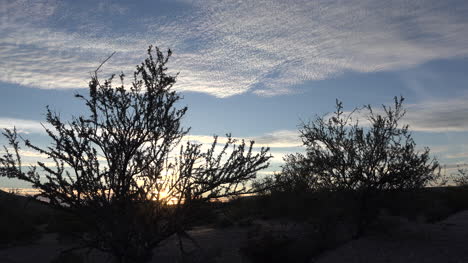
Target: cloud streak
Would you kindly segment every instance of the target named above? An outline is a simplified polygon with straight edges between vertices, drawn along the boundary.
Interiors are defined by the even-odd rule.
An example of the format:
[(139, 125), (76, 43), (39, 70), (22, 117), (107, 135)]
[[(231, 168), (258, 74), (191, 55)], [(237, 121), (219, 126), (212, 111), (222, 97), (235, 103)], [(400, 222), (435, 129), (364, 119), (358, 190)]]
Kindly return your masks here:
[[(283, 148), (290, 148), (302, 146), (302, 142), (297, 131), (287, 130), (280, 130), (261, 135), (244, 138), (239, 138), (233, 137), (233, 139), (251, 141), (255, 141), (254, 147), (258, 147)], [(213, 136), (201, 135), (188, 135), (186, 138), (187, 140), (204, 144), (208, 144), (213, 142)], [(218, 143), (224, 143), (227, 141), (227, 137), (223, 136), (218, 136)]]
[(468, 132), (468, 107), (467, 98), (458, 98), (442, 101), (428, 101), (421, 103), (409, 105), (405, 120), (409, 123), (412, 130), (428, 132)]
[(45, 130), (44, 127), (48, 127), (51, 127), (47, 125), (47, 124), (43, 127), (41, 123), (41, 122), (33, 120), (18, 119), (12, 118), (1, 118), (0, 116), (0, 129), (11, 129), (16, 128), (19, 133), (27, 133), (25, 134), (34, 133), (44, 133), (45, 135)]
[[(70, 2), (42, 1), (39, 5), (32, 1), (23, 0), (3, 3), (0, 9), (2, 20), (0, 24), (0, 70), (5, 73), (0, 76), (0, 81), (41, 88), (85, 88), (90, 72), (112, 51), (118, 52), (111, 62), (106, 65), (103, 75), (132, 70), (128, 65), (137, 64), (144, 56), (142, 49), (153, 43), (175, 49), (175, 55), (171, 68), (180, 72), (177, 89), (184, 91), (203, 92), (220, 98), (250, 92), (263, 96), (279, 95), (296, 91), (295, 87), (307, 81), (331, 78), (346, 71), (369, 72), (392, 70), (414, 66), (435, 59), (468, 56), (468, 5), (462, 1), (339, 1), (250, 1), (241, 3), (233, 0), (215, 1), (178, 1), (185, 6), (175, 14), (154, 16), (143, 12), (136, 21), (130, 5), (111, 5), (112, 8), (80, 9)], [(116, 27), (113, 19), (103, 19), (104, 15), (128, 22)], [(52, 21), (71, 22), (65, 26), (59, 26)], [(160, 6), (168, 3), (155, 3)]]
[[(255, 141), (255, 147), (285, 148), (292, 148), (301, 146), (302, 142), (299, 136), (299, 132), (294, 130), (280, 130), (276, 131), (270, 132), (261, 135), (248, 137), (245, 138), (233, 137), (233, 139), (240, 140), (244, 139), (247, 142), (252, 140)], [(4, 128), (13, 129), (15, 126), (18, 132), (27, 134), (31, 133), (46, 134), (43, 124), (40, 121), (10, 118), (0, 118), (0, 129), (6, 129)], [(206, 135), (198, 135), (190, 134), (185, 137), (185, 140), (205, 144), (212, 144), (214, 136)], [(218, 136), (218, 142), (223, 143), (227, 142), (227, 136)], [(46, 123), (45, 127), (54, 129)]]
[[(429, 100), (411, 104), (404, 104), (404, 109), (406, 110), (406, 114), (400, 122), (400, 124), (408, 124), (411, 131), (428, 132), (438, 133), (443, 132), (468, 132), (468, 103), (467, 105), (468, 98), (464, 97), (459, 98), (440, 100)], [(366, 126), (371, 125), (366, 115), (368, 114), (367, 110), (359, 110), (353, 113), (353, 119), (358, 120), (361, 125)], [(374, 105), (373, 108), (374, 113), (384, 115), (384, 112), (380, 105)], [(324, 118), (328, 118), (333, 115), (329, 113)], [(348, 111), (344, 114), (349, 114), (352, 112)], [(393, 104), (386, 104), (390, 106)]]

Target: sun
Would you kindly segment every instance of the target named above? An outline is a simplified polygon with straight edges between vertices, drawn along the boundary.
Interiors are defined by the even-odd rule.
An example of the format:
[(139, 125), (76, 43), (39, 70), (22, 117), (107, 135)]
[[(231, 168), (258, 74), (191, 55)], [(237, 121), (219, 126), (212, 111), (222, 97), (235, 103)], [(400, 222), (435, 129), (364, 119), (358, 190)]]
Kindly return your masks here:
[(159, 192), (159, 197), (160, 199), (164, 199), (168, 197), (168, 193), (166, 191), (162, 190), (160, 191)]

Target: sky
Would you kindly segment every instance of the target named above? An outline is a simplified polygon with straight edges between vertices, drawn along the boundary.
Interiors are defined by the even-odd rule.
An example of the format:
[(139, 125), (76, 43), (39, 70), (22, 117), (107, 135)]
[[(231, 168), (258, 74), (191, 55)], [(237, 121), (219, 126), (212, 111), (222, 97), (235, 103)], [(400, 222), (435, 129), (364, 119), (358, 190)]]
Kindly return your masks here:
[[(77, 93), (86, 94), (91, 72), (115, 50), (116, 54), (104, 65), (101, 76), (106, 77), (113, 73), (130, 73), (146, 56), (146, 48), (153, 44), (164, 50), (169, 48), (174, 52), (168, 70), (179, 74), (175, 88), (185, 97), (181, 103), (190, 108), (183, 121), (185, 127), (192, 127), (190, 138), (207, 143), (214, 134), (222, 136), (229, 132), (235, 137), (255, 140), (259, 146), (270, 146), (273, 157), (270, 167), (260, 174), (267, 174), (280, 170), (285, 154), (303, 151), (297, 127), (302, 122), (333, 112), (336, 98), (343, 101), (346, 111), (367, 103), (377, 107), (391, 104), (394, 96), (404, 96), (407, 114), (403, 122), (409, 124), (418, 147), (427, 146), (449, 173), (468, 162), (468, 2), (464, 0), (385, 1), (367, 0), (282, 1), (276, 0), (208, 0), (204, 1), (172, 0), (118, 1), (104, 0), (74, 1), (24, 0), (18, 1), (0, 0), (0, 128), (16, 127), (26, 137), (40, 145), (48, 145), (43, 129), (46, 104), (66, 118), (85, 113), (82, 103), (73, 96)], [(35, 152), (24, 151), (25, 160), (32, 163), (43, 158)], [(0, 179), (0, 187), (23, 187), (18, 181)], [(0, 144), (6, 144), (1, 137)]]

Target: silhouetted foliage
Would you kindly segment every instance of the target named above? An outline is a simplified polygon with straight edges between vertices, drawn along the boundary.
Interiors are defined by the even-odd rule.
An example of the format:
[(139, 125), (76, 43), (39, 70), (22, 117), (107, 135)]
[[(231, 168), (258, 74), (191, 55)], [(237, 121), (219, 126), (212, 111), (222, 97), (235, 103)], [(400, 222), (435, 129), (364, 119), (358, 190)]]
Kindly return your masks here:
[[(331, 115), (319, 117), (308, 123), (303, 123), (300, 128), (301, 136), (306, 150), (305, 154), (298, 153), (287, 156), (281, 173), (276, 176), (276, 187), (283, 191), (314, 190), (354, 193), (360, 203), (359, 220), (361, 224), (366, 224), (373, 211), (368, 207), (371, 197), (388, 190), (400, 190), (417, 189), (425, 186), (436, 179), (440, 175), (438, 162), (430, 157), (428, 147), (419, 152), (407, 125), (398, 125), (405, 113), (402, 104), (404, 99), (395, 97), (393, 107), (383, 106), (382, 111), (374, 111), (370, 105), (358, 108), (349, 113), (343, 111), (342, 103), (337, 100), (336, 111)], [(361, 117), (365, 111), (368, 124), (361, 125), (357, 117)]]
[[(47, 108), (47, 122), (53, 127), (45, 129), (52, 143), (48, 148), (41, 147), (21, 138), (15, 130), (4, 130), (11, 147), (0, 160), (0, 176), (20, 179), (28, 182), (40, 191), (37, 197), (46, 198), (51, 206), (70, 212), (89, 226), (89, 233), (82, 235), (83, 247), (89, 247), (112, 253), (118, 262), (145, 262), (151, 258), (151, 250), (168, 237), (174, 234), (186, 235), (185, 230), (199, 206), (211, 200), (254, 192), (247, 183), (255, 177), (257, 171), (268, 166), (268, 148), (261, 148), (257, 154), (253, 152), (254, 142), (236, 141), (229, 136), (224, 146), (218, 147), (216, 136), (211, 146), (204, 150), (201, 144), (181, 141), (189, 130), (181, 127), (181, 120), (188, 108), (176, 108), (176, 104), (182, 97), (172, 89), (177, 77), (168, 74), (166, 66), (171, 55), (170, 49), (165, 56), (158, 48), (149, 47), (148, 58), (136, 68), (131, 86), (125, 87), (123, 74), (119, 75), (119, 85), (115, 88), (113, 76), (101, 83), (98, 77), (99, 66), (89, 84), (89, 96), (75, 95), (85, 102), (90, 115), (74, 117), (70, 122), (63, 121), (58, 114)], [(26, 170), (21, 163), (20, 141), (29, 148), (46, 156), (54, 162), (56, 166), (50, 166), (40, 162)]]
[(464, 168), (458, 168), (457, 174), (455, 175), (453, 180), (457, 186), (468, 186), (468, 169)]

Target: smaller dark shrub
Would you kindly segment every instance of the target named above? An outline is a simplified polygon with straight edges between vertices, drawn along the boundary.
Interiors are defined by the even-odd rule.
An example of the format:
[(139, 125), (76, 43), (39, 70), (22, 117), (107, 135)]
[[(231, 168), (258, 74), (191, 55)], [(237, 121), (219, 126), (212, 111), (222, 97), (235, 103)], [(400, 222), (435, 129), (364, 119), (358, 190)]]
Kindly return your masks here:
[(468, 169), (466, 168), (460, 168), (458, 169), (458, 173), (457, 175), (453, 175), (453, 180), (456, 184), (458, 186), (463, 186), (467, 187), (468, 185)]

